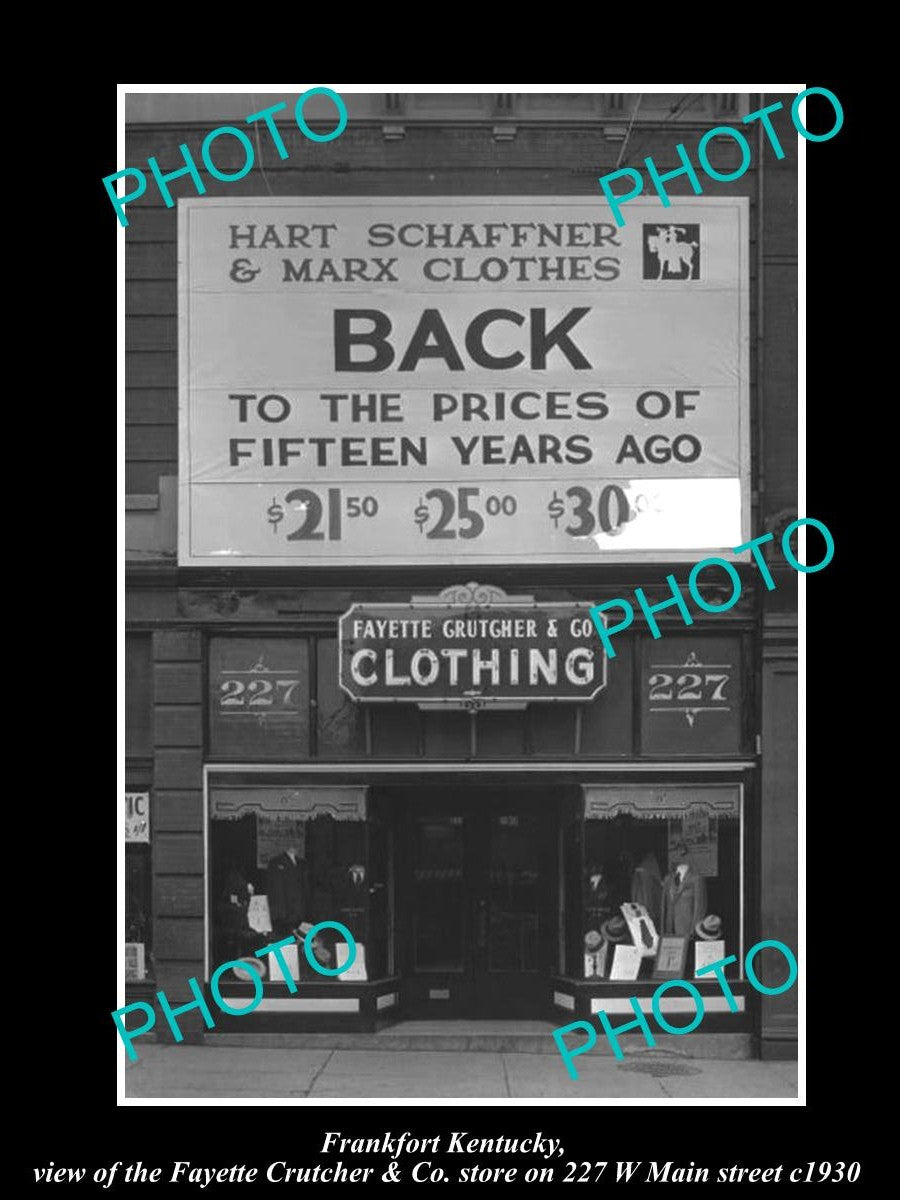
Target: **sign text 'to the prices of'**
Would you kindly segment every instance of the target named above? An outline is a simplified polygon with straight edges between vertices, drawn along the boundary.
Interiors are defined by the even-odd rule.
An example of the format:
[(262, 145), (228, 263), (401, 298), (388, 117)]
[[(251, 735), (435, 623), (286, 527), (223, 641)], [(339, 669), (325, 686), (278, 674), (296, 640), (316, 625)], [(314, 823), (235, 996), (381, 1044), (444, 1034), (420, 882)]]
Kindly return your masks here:
[(633, 202), (641, 217), (618, 229), (604, 204), (582, 198), (271, 198), (179, 201), (180, 435), (179, 561), (185, 565), (564, 563), (730, 555), (728, 548), (749, 538), (747, 200), (697, 197), (662, 210), (657, 202)]

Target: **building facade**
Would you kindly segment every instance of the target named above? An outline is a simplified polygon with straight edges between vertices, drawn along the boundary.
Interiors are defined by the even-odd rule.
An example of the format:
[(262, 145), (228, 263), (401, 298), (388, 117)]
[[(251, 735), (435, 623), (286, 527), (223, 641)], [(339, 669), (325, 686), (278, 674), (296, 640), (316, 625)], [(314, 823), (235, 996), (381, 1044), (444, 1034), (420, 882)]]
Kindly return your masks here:
[[(352, 931), (357, 959), (341, 976), (323, 977), (298, 960), (295, 993), (268, 959), (263, 1000), (248, 1016), (217, 1016), (217, 1029), (367, 1029), (403, 1017), (551, 1018), (557, 1025), (604, 1010), (628, 1019), (632, 994), (645, 1005), (662, 978), (693, 978), (707, 936), (736, 959), (726, 973), (740, 1008), (732, 1013), (717, 983), (698, 978), (714, 1053), (793, 1056), (797, 1052), (796, 991), (761, 996), (744, 978), (743, 954), (760, 939), (797, 946), (797, 579), (777, 550), (783, 528), (797, 518), (796, 137), (779, 161), (753, 128), (751, 169), (697, 200), (684, 176), (669, 184), (683, 246), (696, 223), (698, 253), (671, 268), (672, 291), (657, 303), (650, 282), (670, 283), (658, 243), (665, 210), (652, 199), (625, 211), (648, 260), (634, 320), (661, 303), (658, 341), (630, 349), (648, 396), (685, 385), (676, 369), (661, 379), (657, 363), (674, 359), (693, 272), (714, 306), (690, 316), (696, 363), (685, 388), (722, 385), (722, 407), (735, 415), (743, 540), (773, 531), (772, 591), (752, 564), (737, 562), (742, 595), (726, 612), (659, 610), (659, 639), (639, 615), (604, 654), (587, 610), (640, 589), (657, 605), (704, 554), (648, 549), (617, 554), (625, 487), (566, 474), (586, 442), (568, 444), (569, 419), (615, 408), (596, 376), (575, 390), (566, 374), (585, 342), (552, 330), (539, 294), (586, 307), (627, 258), (596, 177), (651, 155), (661, 172), (679, 167), (675, 147), (787, 96), (657, 95), (345, 95), (349, 122), (337, 140), (296, 146), (286, 160), (260, 139), (254, 169), (199, 196), (188, 177), (171, 185), (178, 209), (152, 190), (129, 205), (126, 238), (126, 609), (128, 998), (190, 999), (188, 983), (296, 928), (334, 919)], [(430, 311), (445, 280), (506, 316), (505, 332), (468, 329), (465, 350), (481, 368), (514, 359), (504, 335), (531, 317), (531, 372), (548, 367), (538, 383), (427, 374), (455, 363), (444, 325), (397, 326), (396, 358), (424, 369), (432, 417), (470, 418), (452, 431), (481, 437), (484, 469), (470, 489), (438, 470), (418, 481), (425, 440), (363, 436), (386, 433), (401, 385), (357, 367), (322, 428), (310, 416), (288, 430), (344, 457), (317, 477), (279, 440), (280, 396), (293, 386), (334, 387), (311, 367), (302, 380), (279, 377), (290, 336), (281, 315), (329, 305), (323, 257), (343, 303), (370, 314), (408, 258), (424, 269), (418, 311)], [(126, 161), (175, 171), (214, 125), (235, 123), (283, 97), (129, 96)], [(277, 272), (248, 283), (266, 320), (249, 335), (215, 300), (221, 272), (239, 260)], [(732, 364), (717, 362), (716, 262), (733, 271), (744, 367), (728, 401)], [(337, 226), (367, 223), (371, 258), (340, 258), (306, 232), (331, 213)], [(345, 366), (378, 361), (377, 317), (349, 329)], [(544, 550), (559, 529), (594, 540), (602, 553), (581, 557)], [(230, 488), (247, 468), (256, 525), (247, 535)], [(317, 940), (322, 965), (343, 966), (348, 950), (332, 928)], [(232, 969), (220, 986), (236, 1008), (253, 998), (252, 981)], [(411, 509), (405, 525), (382, 519), (394, 487)], [(761, 979), (778, 983), (784, 962), (766, 950), (756, 964)], [(524, 299), (518, 310), (502, 299), (514, 257)], [(709, 151), (721, 174), (734, 169), (736, 149), (727, 143)], [(239, 429), (240, 394), (268, 403)], [(520, 519), (539, 491), (545, 530)], [(298, 492), (265, 472), (283, 457)], [(654, 414), (641, 423), (644, 476)], [(239, 171), (225, 147), (216, 153), (221, 170)], [(346, 493), (357, 453), (361, 491)], [(717, 491), (698, 503), (714, 521)], [(492, 549), (468, 556), (482, 534)], [(630, 325), (609, 334), (628, 344)], [(713, 415), (703, 441), (719, 436)], [(203, 1030), (196, 1011), (183, 1028)]]

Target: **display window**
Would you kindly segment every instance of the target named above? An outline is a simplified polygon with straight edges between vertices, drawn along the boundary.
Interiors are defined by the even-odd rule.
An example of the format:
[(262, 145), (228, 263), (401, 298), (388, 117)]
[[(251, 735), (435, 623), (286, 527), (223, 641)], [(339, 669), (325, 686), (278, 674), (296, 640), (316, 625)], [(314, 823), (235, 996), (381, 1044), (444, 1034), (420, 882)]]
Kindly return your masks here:
[(150, 831), (150, 792), (145, 790), (127, 790), (124, 797), (125, 885), (125, 918), (124, 931), (125, 953), (125, 979), (131, 983), (140, 982), (154, 975), (152, 959), (152, 877)]
[[(567, 881), (566, 974), (575, 978), (624, 979), (692, 978), (698, 967), (733, 953), (738, 960), (725, 969), (726, 978), (739, 978), (742, 955), (742, 808), (740, 787), (712, 785), (653, 787), (623, 785), (585, 787), (584, 822), (573, 822), (565, 829), (563, 842)], [(637, 947), (639, 954), (628, 951), (617, 952), (617, 947)]]
[(139, 981), (153, 975), (152, 964), (151, 862), (150, 844), (129, 844), (125, 847), (125, 910), (126, 980)]
[[(379, 820), (367, 816), (365, 790), (362, 786), (212, 786), (209, 803), (210, 958), (213, 965), (252, 956), (262, 945), (294, 936), (298, 952), (285, 955), (300, 980), (323, 980), (307, 961), (304, 945), (308, 930), (322, 921), (337, 921), (349, 929), (358, 950), (354, 964), (337, 979), (363, 980), (384, 977), (391, 966), (393, 919), (390, 882), (392, 851), (390, 835)], [(347, 944), (336, 929), (324, 929), (311, 942), (311, 952), (322, 967), (333, 970), (347, 960)], [(279, 974), (261, 959), (272, 982), (280, 983)]]

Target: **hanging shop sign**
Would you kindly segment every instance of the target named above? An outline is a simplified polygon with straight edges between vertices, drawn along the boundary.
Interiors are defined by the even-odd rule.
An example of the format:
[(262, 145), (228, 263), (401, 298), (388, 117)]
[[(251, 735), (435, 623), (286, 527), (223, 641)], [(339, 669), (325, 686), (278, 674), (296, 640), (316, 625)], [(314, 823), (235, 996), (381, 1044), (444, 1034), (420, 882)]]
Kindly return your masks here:
[(125, 792), (125, 843), (149, 843), (150, 837), (149, 792)]
[(522, 708), (530, 701), (590, 701), (606, 684), (606, 659), (589, 614), (590, 604), (536, 603), (531, 596), (509, 596), (500, 589), (472, 583), (446, 589), (437, 596), (414, 596), (408, 604), (355, 604), (340, 618), (340, 685), (354, 700), (368, 702), (412, 702), (424, 707), (493, 707)]
[(628, 225), (618, 228), (606, 203), (582, 197), (389, 198), (371, 197), (207, 198), (179, 200), (179, 560), (182, 565), (229, 566), (577, 563), (726, 556), (749, 537), (748, 210), (746, 197), (679, 199), (663, 212), (656, 200), (630, 202)]

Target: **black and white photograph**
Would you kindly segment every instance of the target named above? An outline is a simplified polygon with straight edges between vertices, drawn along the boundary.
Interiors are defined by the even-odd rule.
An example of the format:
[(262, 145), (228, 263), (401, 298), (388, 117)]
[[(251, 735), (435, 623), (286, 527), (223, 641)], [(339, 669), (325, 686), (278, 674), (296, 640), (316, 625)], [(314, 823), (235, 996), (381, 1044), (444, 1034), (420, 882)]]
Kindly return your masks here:
[(124, 159), (105, 183), (124, 258), (124, 804), (121, 989), (115, 1013), (121, 1102), (411, 1103), (802, 1103), (803, 984), (798, 681), (798, 586), (813, 589), (835, 550), (829, 527), (798, 506), (801, 424), (798, 384), (798, 167), (802, 155), (826, 154), (844, 116), (821, 88), (818, 141), (809, 138), (803, 85), (718, 93), (696, 85), (637, 85), (630, 90), (312, 87), (294, 92), (163, 85), (120, 93)]

